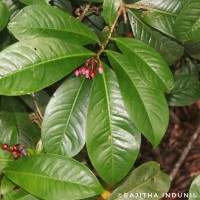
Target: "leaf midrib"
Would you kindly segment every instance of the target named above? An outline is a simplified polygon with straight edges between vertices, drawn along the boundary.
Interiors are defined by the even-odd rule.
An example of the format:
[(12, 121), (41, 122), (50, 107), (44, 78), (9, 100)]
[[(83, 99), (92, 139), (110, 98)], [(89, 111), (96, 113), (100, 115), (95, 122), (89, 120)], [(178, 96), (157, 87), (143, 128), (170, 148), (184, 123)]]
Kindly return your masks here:
[[(153, 75), (154, 73), (158, 79), (163, 85), (165, 87), (163, 90), (162, 88), (162, 90), (157, 88), (157, 90), (162, 91), (163, 93), (164, 89), (165, 89), (165, 92), (168, 88), (164, 82), (163, 81), (157, 73), (156, 75), (156, 72), (151, 68), (149, 64), (147, 64), (145, 60), (139, 55), (128, 46), (122, 42), (118, 40), (118, 42), (125, 46), (127, 48), (132, 52), (141, 60), (142, 60), (143, 63), (147, 66), (148, 66), (148, 70), (149, 68), (152, 73), (153, 71)], [(151, 83), (152, 82), (147, 82), (147, 84)], [(153, 89), (155, 89), (155, 88), (152, 84)], [(144, 81), (143, 78), (142, 80)]]
[[(67, 133), (67, 130), (70, 119), (73, 112), (79, 96), (82, 89), (82, 87), (85, 81), (85, 79), (83, 79), (79, 88), (75, 97), (75, 99), (71, 107), (70, 113), (69, 113), (65, 127), (60, 141), (59, 150), (60, 152), (60, 149), (63, 137), (64, 137), (65, 133)], [(72, 153), (71, 151), (70, 153)]]
[[(111, 117), (111, 111), (110, 106), (109, 108), (110, 102), (108, 92), (108, 87), (106, 81), (104, 72), (102, 75), (103, 79), (104, 85), (106, 95), (107, 105), (108, 111), (109, 125), (109, 129), (110, 131), (109, 136), (111, 133), (111, 140), (110, 138), (111, 144), (111, 165), (113, 169), (114, 164), (112, 163), (114, 163), (113, 152), (114, 152), (113, 147), (113, 136), (111, 126), (112, 128)], [(112, 183), (113, 181), (113, 176), (114, 178), (113, 173), (114, 173), (113, 170), (111, 170), (111, 175), (112, 173), (111, 179), (112, 177)], [(109, 141), (109, 138), (108, 139)]]
[(86, 53), (84, 54), (75, 54), (67, 56), (61, 57), (59, 57), (58, 59), (54, 59), (43, 61), (29, 66), (30, 67), (25, 67), (21, 69), (23, 70), (14, 71), (16, 72), (9, 74), (5, 76), (2, 76), (2, 78), (0, 78), (0, 82), (2, 79), (9, 78), (7, 77), (12, 76), (18, 73), (20, 73), (24, 71), (28, 70), (32, 68), (34, 68), (41, 65), (48, 63), (55, 62), (53, 61), (58, 61), (69, 58), (77, 57), (81, 56), (94, 55), (92, 54)]
[[(8, 26), (9, 31), (10, 30), (9, 28), (11, 27), (11, 30), (13, 27), (13, 29), (17, 28), (24, 29), (28, 30), (26, 29), (35, 29), (33, 30), (38, 29), (45, 30), (49, 30), (57, 32), (58, 30), (58, 32), (62, 32), (72, 34), (76, 34), (80, 36), (83, 36), (92, 40), (98, 42), (97, 40), (89, 36), (92, 36), (89, 34), (85, 35), (87, 34), (80, 34), (84, 32), (78, 32), (61, 29), (58, 29), (46, 27), (32, 27), (34, 26), (30, 27), (24, 26)], [(15, 35), (20, 35), (18, 34), (12, 33)]]
[(89, 185), (80, 184), (75, 182), (72, 182), (64, 180), (58, 179), (51, 177), (39, 174), (27, 172), (22, 171), (24, 172), (11, 170), (6, 169), (5, 172), (6, 175), (6, 172), (13, 174), (16, 174), (17, 171), (17, 174), (24, 174), (28, 176), (32, 176), (33, 178), (33, 176), (40, 177), (45, 179), (49, 179), (53, 181), (56, 180), (54, 181), (58, 181), (71, 184), (71, 183), (75, 185), (79, 185), (84, 187), (93, 188), (98, 188), (96, 187), (92, 187)]
[[(151, 132), (153, 133), (154, 132), (153, 129), (150, 119), (145, 106), (143, 101), (140, 95), (140, 93), (139, 93), (137, 88), (133, 82), (131, 77), (130, 76), (123, 67), (120, 68), (123, 69), (123, 70), (127, 76), (133, 84), (135, 88), (142, 103), (145, 109), (146, 115), (147, 113), (149, 123), (151, 127)], [(115, 61), (121, 66), (122, 66), (111, 54), (108, 55), (112, 56)], [(153, 135), (154, 140), (155, 142), (154, 133)]]

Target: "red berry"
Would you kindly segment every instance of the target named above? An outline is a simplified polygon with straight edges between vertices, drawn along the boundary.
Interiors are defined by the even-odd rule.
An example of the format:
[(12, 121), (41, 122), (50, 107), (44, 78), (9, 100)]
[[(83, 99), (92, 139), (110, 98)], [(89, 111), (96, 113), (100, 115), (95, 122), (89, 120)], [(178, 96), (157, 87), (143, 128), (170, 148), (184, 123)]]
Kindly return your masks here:
[(15, 147), (11, 146), (10, 147), (8, 150), (11, 152), (13, 152), (14, 148)]
[(16, 145), (14, 145), (13, 148), (14, 151), (18, 151), (18, 146)]
[(4, 144), (6, 143), (2, 144), (2, 148), (3, 150), (7, 150), (8, 148), (8, 144)]
[(19, 157), (18, 152), (14, 151), (12, 153), (13, 158), (16, 159)]

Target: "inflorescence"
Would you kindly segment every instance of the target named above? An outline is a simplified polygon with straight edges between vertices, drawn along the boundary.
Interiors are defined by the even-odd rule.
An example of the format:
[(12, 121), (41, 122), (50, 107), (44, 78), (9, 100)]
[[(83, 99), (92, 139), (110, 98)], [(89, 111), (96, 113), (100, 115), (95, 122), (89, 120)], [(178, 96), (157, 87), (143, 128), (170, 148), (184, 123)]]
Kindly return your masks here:
[(85, 76), (86, 78), (91, 79), (89, 78), (94, 78), (95, 76), (96, 71), (96, 67), (98, 67), (98, 71), (100, 75), (101, 74), (103, 73), (103, 68), (102, 63), (98, 58), (98, 60), (93, 57), (85, 61), (83, 65), (79, 68), (74, 71), (74, 74), (77, 76), (81, 75), (81, 74)]
[(21, 144), (17, 144), (13, 146), (10, 146), (9, 148), (8, 144), (4, 144), (6, 143), (2, 144), (2, 149), (5, 150), (9, 151), (12, 155), (12, 157), (15, 159), (19, 159), (17, 158), (23, 157), (28, 155), (27, 147), (25, 145)]

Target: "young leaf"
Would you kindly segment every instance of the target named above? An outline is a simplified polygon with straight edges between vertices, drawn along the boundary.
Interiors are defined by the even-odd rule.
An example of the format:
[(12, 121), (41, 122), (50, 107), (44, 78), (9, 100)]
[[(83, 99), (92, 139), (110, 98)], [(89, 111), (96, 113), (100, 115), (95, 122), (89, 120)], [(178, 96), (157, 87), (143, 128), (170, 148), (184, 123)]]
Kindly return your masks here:
[(200, 199), (200, 175), (198, 175), (193, 181), (191, 185), (189, 190), (189, 194), (192, 194), (189, 196), (189, 200), (191, 200)]
[(105, 2), (104, 0), (103, 7), (103, 16), (105, 20), (107, 23), (108, 24), (111, 26), (113, 23), (117, 15), (117, 12), (120, 5), (120, 0), (106, 0)]
[(176, 36), (176, 38), (184, 43), (191, 43), (200, 42), (200, 22), (199, 24), (200, 18), (200, 5), (198, 0), (190, 0), (184, 7), (181, 11), (176, 19), (174, 26), (174, 33)]
[(144, 11), (143, 11), (141, 16), (144, 21), (154, 28), (159, 30), (164, 33), (174, 38), (175, 37), (173, 31), (174, 24), (177, 16), (180, 11), (184, 6), (187, 2), (188, 0), (162, 0), (141, 0), (135, 5), (141, 5), (148, 8), (148, 10)]
[(82, 77), (77, 77), (69, 77), (57, 90), (54, 94), (49, 103), (46, 109), (42, 126), (42, 141), (46, 152), (51, 153), (62, 155), (69, 157), (73, 157), (82, 149), (85, 144), (85, 127), (87, 110), (88, 104), (91, 85), (91, 82), (86, 79)]
[(142, 165), (134, 170), (121, 185), (115, 189), (111, 196), (107, 199), (109, 200), (113, 200), (132, 199), (148, 199), (147, 194), (148, 194), (152, 195), (152, 199), (150, 196), (150, 199), (154, 200), (158, 200), (162, 197), (163, 197), (166, 192), (168, 192), (170, 185), (170, 181), (169, 176), (160, 170), (160, 167), (158, 163), (151, 161)]
[(9, 19), (9, 10), (7, 6), (4, 2), (0, 2), (0, 31), (4, 29), (7, 24), (7, 23)]
[(27, 146), (33, 146), (39, 138), (40, 134), (39, 133), (39, 129), (33, 124), (30, 122), (28, 114), (22, 105), (13, 97), (2, 97), (1, 100), (1, 105), (2, 113), (1, 111), (2, 119), (2, 127), (3, 131), (4, 131), (13, 126), (15, 126), (17, 129), (19, 139), (20, 143), (21, 143)]
[(182, 106), (189, 105), (195, 102), (200, 99), (200, 84), (197, 78), (193, 75), (182, 75), (175, 78), (175, 81), (173, 86), (172, 89), (167, 97), (168, 101), (168, 104), (171, 106)]
[(99, 183), (97, 179), (91, 171), (83, 165), (72, 159), (66, 158), (62, 156), (47, 154), (42, 154), (36, 156), (26, 157), (22, 159), (17, 160), (14, 165), (10, 166), (4, 170), (4, 174), (12, 181), (33, 195), (43, 199), (62, 199), (66, 197), (72, 200), (84, 198), (92, 196), (99, 194), (103, 192), (103, 190)]
[(138, 13), (128, 10), (129, 18), (132, 30), (135, 38), (140, 40), (148, 44), (161, 54), (165, 61), (170, 65), (174, 64), (183, 54), (184, 50), (182, 46), (178, 44), (174, 41), (154, 29), (153, 29), (144, 22), (140, 17)]
[(124, 38), (117, 38), (115, 40), (118, 47), (129, 60), (137, 74), (138, 74), (143, 81), (145, 83), (152, 87), (154, 89), (163, 91), (167, 91), (172, 88), (173, 81), (173, 77), (172, 73), (164, 60), (153, 48), (141, 41), (140, 40)]
[(70, 73), (81, 64), (88, 58), (95, 54), (80, 46), (75, 45), (55, 38), (35, 38), (15, 43), (3, 50), (0, 54), (0, 94), (7, 95), (19, 95), (31, 93), (39, 90), (52, 84), (65, 76)]
[(140, 134), (130, 120), (126, 110), (123, 103), (118, 84), (117, 79), (113, 71), (109, 67), (104, 64), (104, 73), (95, 77), (92, 88), (89, 107), (87, 117), (87, 128), (86, 143), (89, 156), (92, 163), (100, 176), (103, 180), (109, 184), (113, 185), (120, 181), (124, 176), (128, 173), (137, 157), (139, 151), (140, 145)]
[(34, 5), (32, 6), (28, 6), (19, 12), (12, 21), (8, 24), (8, 28), (15, 37), (19, 40), (23, 40), (31, 38), (40, 37), (42, 36), (47, 37), (52, 37), (59, 38), (65, 40), (74, 44), (85, 45), (91, 43), (99, 43), (97, 36), (86, 26), (79, 21), (68, 14), (56, 8), (50, 6), (38, 5)]
[[(117, 75), (119, 83), (120, 89), (123, 99), (125, 105), (129, 115), (138, 129), (152, 144), (155, 148), (159, 144), (167, 128), (169, 119), (169, 112), (166, 100), (164, 96), (163, 92), (157, 90), (153, 90), (150, 86), (143, 82), (140, 77), (135, 70), (135, 66), (132, 66), (128, 60), (125, 56), (116, 52), (108, 51), (107, 52), (109, 60)], [(128, 92), (126, 91), (128, 87)]]

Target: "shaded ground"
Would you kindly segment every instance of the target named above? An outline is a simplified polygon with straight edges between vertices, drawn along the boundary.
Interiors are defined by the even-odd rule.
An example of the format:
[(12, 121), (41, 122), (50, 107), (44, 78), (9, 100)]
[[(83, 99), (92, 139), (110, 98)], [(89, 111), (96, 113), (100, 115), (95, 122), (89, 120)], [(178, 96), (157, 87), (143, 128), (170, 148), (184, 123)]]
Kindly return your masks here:
[[(170, 121), (168, 129), (166, 134), (164, 138), (159, 146), (155, 151), (152, 147), (147, 141), (143, 141), (141, 152), (137, 164), (139, 165), (147, 161), (153, 160), (158, 162), (161, 166), (162, 170), (169, 174), (171, 173), (174, 168), (180, 157), (183, 153), (188, 144), (200, 123), (200, 101), (188, 107), (179, 107), (170, 109)], [(183, 163), (177, 173), (177, 174), (174, 176), (169, 193), (187, 193), (191, 184), (192, 180), (196, 177), (197, 174), (200, 174), (200, 133), (197, 138), (192, 145), (192, 146)], [(177, 199), (182, 200), (189, 198), (165, 198), (165, 200)]]

